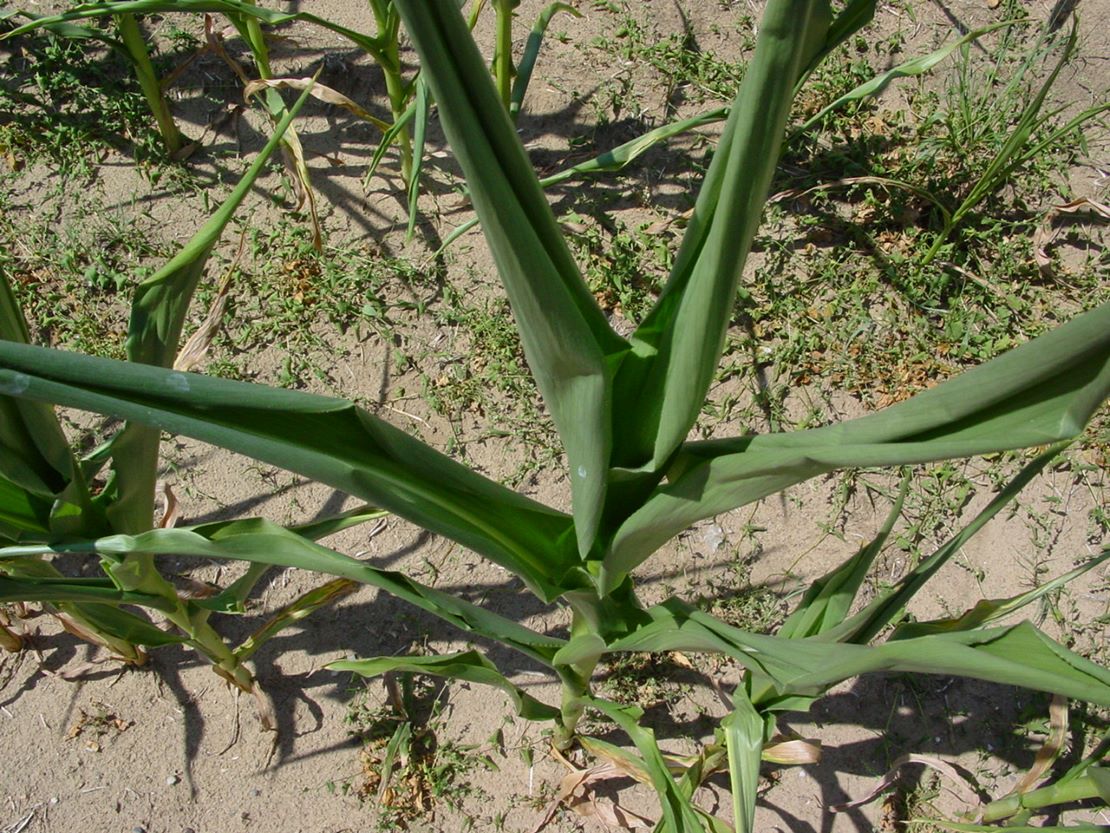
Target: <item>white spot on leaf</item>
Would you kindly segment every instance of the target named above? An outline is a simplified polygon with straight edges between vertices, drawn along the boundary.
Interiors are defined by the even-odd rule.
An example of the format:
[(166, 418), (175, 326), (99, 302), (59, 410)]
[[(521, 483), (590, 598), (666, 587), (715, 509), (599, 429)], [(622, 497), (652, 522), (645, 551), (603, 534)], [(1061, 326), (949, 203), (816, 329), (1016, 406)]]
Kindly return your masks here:
[(189, 381), (185, 374), (179, 372), (175, 372), (168, 375), (166, 379), (166, 383), (169, 388), (175, 392), (186, 393), (190, 392), (190, 386)]
[(0, 374), (0, 394), (14, 396), (18, 396), (24, 393), (29, 388), (30, 382), (30, 377), (23, 373), (16, 372), (9, 374)]

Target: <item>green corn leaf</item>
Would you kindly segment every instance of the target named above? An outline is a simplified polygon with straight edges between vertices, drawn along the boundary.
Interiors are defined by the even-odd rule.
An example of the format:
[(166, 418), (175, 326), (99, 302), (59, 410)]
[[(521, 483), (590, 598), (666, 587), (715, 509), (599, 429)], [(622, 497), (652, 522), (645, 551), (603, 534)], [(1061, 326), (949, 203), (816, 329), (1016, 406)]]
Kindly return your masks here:
[(414, 99), (406, 108), (384, 132), (380, 141), (363, 176), (364, 181), (368, 181), (375, 173), (389, 148), (395, 143), (407, 128), (410, 122), (416, 117), (416, 103)]
[(58, 603), (69, 602), (110, 605), (132, 605), (162, 610), (168, 609), (169, 604), (163, 596), (119, 590), (107, 579), (95, 579), (10, 576), (0, 576), (0, 602), (13, 602), (17, 601)]
[(495, 640), (548, 665), (557, 651), (565, 644), (563, 640), (541, 635), (510, 620), (451, 595), (424, 586), (397, 572), (381, 570), (315, 543), (297, 534), (261, 519), (206, 524), (190, 528), (155, 529), (136, 536), (115, 535), (88, 542), (73, 542), (48, 546), (25, 546), (0, 549), (0, 559), (47, 553), (85, 553), (121, 557), (134, 553), (153, 552), (167, 555), (240, 561), (300, 569), (347, 579), (377, 587), (449, 622), (459, 628)]
[[(0, 518), (9, 515), (9, 522), (24, 532), (75, 534), (83, 531), (93, 535), (105, 532), (102, 515), (94, 511), (86, 482), (52, 408), (47, 404), (27, 401), (5, 396), (0, 390)], [(0, 269), (0, 339), (26, 344), (30, 342), (27, 326), (6, 273)]]
[(755, 829), (755, 810), (760, 767), (764, 742), (770, 735), (768, 719), (758, 713), (742, 686), (738, 686), (733, 696), (734, 710), (720, 721), (726, 742), (732, 795), (734, 822), (736, 833), (752, 833)]
[(1087, 776), (1094, 784), (1099, 796), (1105, 803), (1110, 804), (1110, 767), (1092, 766), (1086, 772)]
[(512, 120), (516, 121), (523, 106), (523, 102), (547, 28), (556, 14), (564, 12), (578, 18), (582, 16), (577, 9), (565, 2), (552, 2), (542, 10), (528, 37), (521, 59), (518, 65), (511, 93), (509, 113)]
[(614, 388), (615, 438), (614, 465), (627, 469), (647, 467), (649, 473), (658, 472), (685, 438), (700, 411), (720, 357), (727, 326), (732, 317), (738, 281), (756, 229), (779, 154), (796, 79), (824, 41), (829, 21), (828, 0), (771, 0), (760, 28), (755, 54), (747, 70), (696, 203), (694, 213), (662, 296), (632, 337), (633, 354), (621, 366)]
[[(996, 822), (1008, 819), (1023, 821), (1028, 818), (1029, 812), (1091, 799), (1101, 799), (1110, 804), (1110, 769), (1092, 765), (1077, 777), (1059, 780), (1046, 786), (1028, 792), (1010, 795), (992, 802), (983, 807), (978, 820), (985, 822)], [(1005, 830), (1017, 829), (1006, 825)]]
[(430, 116), (431, 100), (428, 84), (421, 75), (414, 80), (415, 96), (413, 101), (414, 113), (414, 125), (412, 151), (412, 167), (408, 189), (408, 211), (407, 238), (411, 239), (414, 232), (417, 217), (420, 180), (422, 170), (427, 127)]
[(0, 536), (13, 543), (24, 541), (47, 540), (50, 536), (50, 523), (49, 519), (51, 502), (40, 497), (4, 477), (0, 477)]
[(454, 0), (394, 0), (422, 62), (422, 70), (436, 99), (445, 133), (466, 176), (471, 195), (519, 327), (526, 357), (568, 453), (576, 535), (580, 554), (585, 555), (593, 545), (602, 513), (611, 445), (611, 375), (627, 345), (611, 329), (581, 277), (483, 61)]
[[(107, 635), (116, 640), (120, 640), (129, 645), (139, 645), (151, 648), (184, 643), (188, 641), (186, 637), (161, 629), (145, 618), (113, 605), (103, 604), (83, 604), (70, 606), (63, 604), (58, 606), (62, 610), (78, 617), (81, 624), (91, 627), (98, 636)], [(54, 602), (53, 598), (44, 601)]]
[(597, 710), (618, 724), (634, 743), (641, 756), (642, 763), (650, 776), (652, 784), (660, 800), (663, 817), (659, 829), (668, 833), (700, 833), (704, 829), (687, 795), (678, 786), (657, 744), (652, 730), (642, 727), (638, 722), (643, 712), (635, 707), (624, 707), (598, 698), (586, 697), (585, 701), (587, 705)]
[[(273, 134), (229, 196), (203, 226), (171, 260), (137, 288), (133, 301), (126, 345), (128, 358), (131, 362), (170, 367), (176, 357), (181, 333), (194, 292), (205, 271), (209, 256), (232, 217), (252, 188), (311, 92), (307, 89), (276, 126)], [(106, 512), (115, 531), (131, 533), (149, 529), (152, 520), (160, 433), (157, 429), (138, 423), (129, 423), (112, 444), (112, 466), (118, 477), (118, 495)]]
[(360, 525), (369, 521), (386, 517), (391, 513), (373, 506), (361, 506), (338, 514), (313, 520), (307, 523), (289, 527), (289, 530), (304, 538), (315, 541)]
[[(141, 662), (142, 656), (135, 644), (156, 646), (183, 642), (182, 638), (158, 629), (144, 616), (122, 610), (120, 604), (146, 604), (150, 597), (146, 594), (123, 594), (106, 578), (71, 579), (64, 576), (49, 562), (39, 557), (31, 557), (0, 560), (0, 573), (8, 582), (4, 590), (9, 601), (39, 601), (48, 609), (68, 617), (71, 623), (84, 631), (92, 641), (103, 644), (120, 657), (133, 662)], [(159, 596), (160, 601), (149, 605), (163, 609), (168, 600)]]
[(125, 46), (118, 40), (112, 37), (106, 32), (96, 28), (83, 26), (62, 22), (47, 23), (45, 16), (35, 15), (25, 11), (16, 9), (0, 9), (0, 21), (12, 20), (16, 18), (23, 18), (30, 22), (14, 26), (12, 32), (0, 34), (0, 39), (18, 34), (22, 34), (35, 28), (43, 28), (53, 34), (66, 39), (75, 40), (93, 40), (101, 42), (110, 47), (126, 54)]
[(126, 346), (129, 361), (168, 367), (173, 364), (185, 319), (195, 288), (204, 274), (208, 259), (226, 227), (264, 169), (300, 109), (312, 92), (306, 89), (277, 125), (272, 135), (228, 197), (172, 259), (137, 288), (133, 302)]
[(872, 646), (789, 639), (750, 633), (727, 625), (674, 599), (649, 610), (652, 622), (631, 635), (610, 643), (607, 651), (722, 651), (772, 683), (773, 689), (753, 693), (753, 701), (764, 710), (776, 706), (777, 698), (794, 695), (813, 697), (839, 682), (867, 673), (894, 671), (963, 676), (1030, 688), (1102, 704), (1110, 703), (1110, 672), (1068, 651), (1026, 622), (1008, 627), (898, 639)]
[(383, 799), (391, 781), (394, 770), (394, 763), (400, 755), (407, 755), (411, 747), (411, 741), (413, 732), (412, 724), (408, 719), (399, 724), (390, 739), (383, 754), (380, 767), (381, 779), (377, 793), (379, 804)]
[(617, 531), (605, 561), (607, 587), (612, 586), (662, 544), (694, 522), (762, 498), (810, 478), (841, 468), (900, 465), (979, 455), (1073, 439), (1110, 394), (1110, 304), (1105, 304), (1046, 334), (901, 403), (874, 414), (819, 429), (685, 444), (667, 472), (668, 480)]
[(0, 342), (0, 391), (20, 390), (26, 396), (142, 422), (170, 432), (185, 434), (301, 474), (357, 496), (472, 549), (519, 575), (538, 596), (550, 602), (566, 588), (560, 582), (577, 564), (570, 518), (477, 474), (394, 427), (343, 400), (68, 353)]
[(452, 654), (428, 656), (384, 657), (341, 661), (330, 663), (327, 667), (332, 670), (353, 672), (365, 677), (371, 677), (392, 671), (401, 671), (462, 680), (498, 688), (509, 695), (519, 716), (528, 720), (544, 721), (558, 718), (560, 711), (537, 700), (513, 684), (499, 672), (490, 660), (478, 652), (472, 650)]
[(844, 7), (835, 16), (829, 25), (824, 44), (821, 49), (812, 60), (805, 74), (807, 75), (829, 54), (846, 41), (854, 34), (872, 21), (877, 5), (876, 0), (848, 0)]
[(335, 579), (311, 590), (303, 594), (293, 602), (283, 607), (267, 619), (264, 624), (235, 649), (234, 653), (238, 662), (243, 662), (250, 658), (262, 645), (274, 636), (320, 609), (333, 603), (358, 589), (358, 583), (348, 579)]
[(1110, 559), (1110, 549), (1105, 549), (1102, 553), (1074, 569), (1021, 594), (1003, 599), (987, 599), (981, 600), (959, 617), (947, 619), (909, 623), (899, 627), (899, 638), (905, 638), (956, 631), (966, 631), (996, 623), (1034, 602), (1074, 581), (1088, 571)]
[[(245, 612), (247, 600), (254, 587), (272, 566), (263, 562), (255, 562), (250, 564), (246, 572), (223, 590), (212, 597), (192, 601), (196, 607), (218, 612), (236, 614)], [(288, 531), (304, 539), (315, 541), (372, 520), (382, 518), (390, 513), (370, 506), (363, 506), (335, 515), (318, 519), (305, 524), (288, 527)], [(285, 608), (286, 612), (295, 612), (297, 603)], [(304, 600), (306, 605), (311, 602)]]

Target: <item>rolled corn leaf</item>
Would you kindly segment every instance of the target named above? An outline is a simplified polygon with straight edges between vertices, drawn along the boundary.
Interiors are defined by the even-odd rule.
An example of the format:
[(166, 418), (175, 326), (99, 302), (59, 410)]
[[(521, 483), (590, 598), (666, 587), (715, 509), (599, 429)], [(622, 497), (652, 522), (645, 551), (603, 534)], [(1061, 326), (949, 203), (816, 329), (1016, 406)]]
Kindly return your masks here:
[(771, 179), (778, 161), (796, 81), (826, 41), (830, 19), (829, 0), (772, 0), (765, 11), (755, 50), (697, 199), (693, 215), (670, 275), (658, 302), (632, 336), (633, 353), (619, 369), (614, 388), (614, 465), (627, 470), (643, 469), (646, 476), (660, 471), (686, 437), (703, 404), (721, 355), (726, 329), (732, 317), (739, 278), (761, 216)]
[(698, 520), (741, 506), (813, 477), (842, 468), (901, 465), (972, 456), (1054, 443), (1076, 437), (1110, 393), (1110, 304), (1104, 304), (1054, 330), (897, 405), (868, 416), (813, 430), (686, 443), (667, 469), (667, 481), (618, 529), (605, 559), (606, 587), (616, 586), (627, 573), (667, 540)]
[[(276, 126), (273, 134), (228, 197), (188, 242), (157, 272), (138, 286), (133, 300), (126, 347), (128, 359), (132, 362), (168, 367), (173, 366), (185, 320), (195, 290), (206, 270), (208, 259), (226, 227), (260, 175), (311, 92), (310, 85)], [(129, 533), (147, 530), (152, 522), (160, 434), (156, 428), (132, 422), (113, 440), (112, 466), (118, 477), (118, 495), (106, 511), (115, 531)]]
[(773, 729), (773, 719), (760, 714), (750, 700), (743, 686), (738, 686), (733, 696), (734, 709), (720, 721), (726, 744), (732, 796), (734, 822), (736, 833), (752, 833), (755, 829), (755, 810), (760, 768), (764, 743)]
[(588, 290), (562, 236), (511, 121), (490, 80), (489, 73), (454, 0), (394, 0), (422, 62), (422, 77), (427, 79), (436, 100), (444, 130), (468, 181), (472, 202), (480, 219), (519, 328), (526, 357), (568, 453), (576, 538), (582, 557), (593, 547), (603, 508), (611, 446), (611, 377), (628, 345), (613, 331)]

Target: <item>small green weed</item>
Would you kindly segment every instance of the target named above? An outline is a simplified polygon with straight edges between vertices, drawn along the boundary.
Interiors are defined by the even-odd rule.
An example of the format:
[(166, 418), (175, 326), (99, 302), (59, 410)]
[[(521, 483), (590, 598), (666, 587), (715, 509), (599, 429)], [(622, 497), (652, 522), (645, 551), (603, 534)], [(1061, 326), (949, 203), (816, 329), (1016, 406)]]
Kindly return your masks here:
[(375, 829), (381, 831), (407, 830), (414, 824), (448, 808), (458, 810), (463, 799), (475, 795), (476, 788), (468, 783), (468, 776), (485, 760), (473, 748), (442, 737), (444, 714), (442, 695), (445, 688), (430, 683), (426, 678), (401, 673), (387, 683), (388, 700), (380, 706), (371, 705), (366, 688), (362, 689), (349, 705), (346, 719), (348, 730), (359, 742), (361, 775), (344, 783), (339, 788), (376, 807), (378, 814)]
[(95, 201), (85, 204), (73, 203), (63, 223), (54, 217), (38, 215), (25, 220), (20, 214), (6, 209), (6, 199), (0, 191), (0, 268), (7, 273), (37, 342), (113, 358), (122, 358), (127, 322), (126, 299), (135, 286), (153, 271), (148, 264), (166, 256), (166, 246), (146, 233), (139, 222), (105, 210)]
[(109, 50), (45, 34), (31, 34), (0, 44), (0, 56), (5, 58), (4, 72), (0, 74), (0, 161), (5, 160), (9, 168), (16, 169), (40, 160), (55, 166), (63, 176), (89, 177), (106, 151), (117, 150), (133, 156), (141, 163), (164, 161), (165, 153), (151, 119), (150, 112), (128, 64)]
[(623, 319), (631, 324), (642, 319), (656, 301), (671, 263), (671, 257), (666, 238), (651, 231), (649, 224), (641, 224), (633, 230), (621, 221), (601, 214), (596, 222), (581, 215), (575, 214), (563, 219), (579, 231), (572, 240), (576, 245), (577, 258), (583, 269), (586, 282), (602, 309), (611, 316)]
[[(225, 332), (217, 340), (216, 369), (224, 375), (240, 378), (259, 372), (257, 367), (247, 367), (243, 359), (274, 347), (284, 355), (275, 377), (282, 386), (298, 388), (313, 378), (331, 386), (338, 383), (324, 366), (336, 367), (335, 347), (341, 336), (348, 349), (372, 335), (389, 330), (388, 311), (403, 302), (386, 303), (385, 285), (401, 284), (415, 273), (402, 261), (384, 259), (361, 244), (314, 250), (309, 229), (284, 220), (268, 231), (253, 229), (248, 233), (248, 255), (243, 266), (245, 274), (236, 279), (228, 303)], [(213, 300), (213, 285), (198, 291), (198, 308), (204, 308)]]

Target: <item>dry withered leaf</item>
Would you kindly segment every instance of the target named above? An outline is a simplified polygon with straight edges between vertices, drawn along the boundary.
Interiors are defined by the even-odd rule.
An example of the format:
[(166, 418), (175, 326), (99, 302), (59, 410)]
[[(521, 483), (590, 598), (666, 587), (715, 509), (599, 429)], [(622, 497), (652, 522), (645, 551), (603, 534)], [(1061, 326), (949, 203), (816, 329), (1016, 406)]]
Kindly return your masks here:
[(290, 89), (302, 92), (311, 87), (310, 95), (325, 103), (340, 107), (358, 118), (370, 123), (384, 132), (390, 129), (390, 125), (374, 116), (348, 97), (332, 88), (314, 81), (310, 78), (287, 78), (256, 79), (246, 84), (243, 98), (248, 99), (253, 95), (266, 88), (281, 89)]
[(100, 751), (102, 747), (101, 741), (108, 736), (117, 736), (134, 725), (133, 721), (124, 720), (114, 713), (107, 705), (94, 701), (90, 706), (90, 711), (81, 708), (77, 718), (65, 735), (65, 740), (73, 740), (81, 737), (85, 738), (85, 748), (91, 751)]
[(1053, 763), (1062, 751), (1067, 740), (1068, 728), (1068, 700), (1057, 694), (1052, 697), (1049, 708), (1050, 722), (1049, 735), (1037, 753), (1030, 770), (1007, 795), (1022, 794), (1028, 792), (1047, 774)]
[[(246, 248), (246, 230), (241, 235), (237, 254), (222, 277), (217, 289), (217, 293), (204, 320), (186, 342), (175, 359), (173, 368), (180, 371), (189, 371), (200, 365), (206, 356), (219, 330), (225, 310), (233, 276), (238, 267)], [(163, 527), (173, 525), (165, 523), (168, 511), (162, 522)]]

